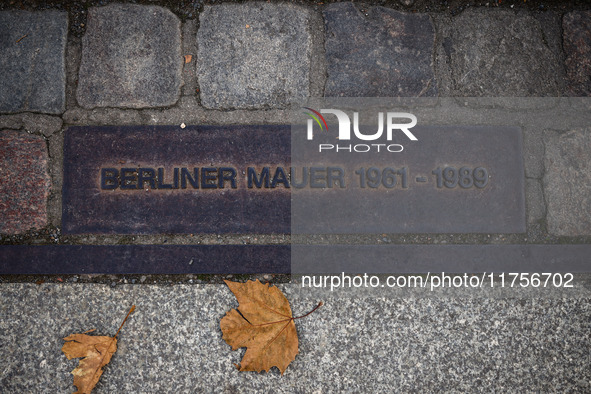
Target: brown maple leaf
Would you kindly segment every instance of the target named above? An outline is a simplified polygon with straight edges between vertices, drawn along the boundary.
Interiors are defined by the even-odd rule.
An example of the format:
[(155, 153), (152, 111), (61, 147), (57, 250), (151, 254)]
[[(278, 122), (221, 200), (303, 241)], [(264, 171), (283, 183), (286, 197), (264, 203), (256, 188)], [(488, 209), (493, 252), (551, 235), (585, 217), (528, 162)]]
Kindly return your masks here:
[(275, 286), (264, 285), (259, 280), (242, 283), (224, 281), (236, 297), (239, 303), (238, 309), (232, 309), (222, 318), (220, 325), (223, 335), (223, 339), (235, 350), (242, 347), (248, 348), (238, 367), (239, 371), (269, 371), (271, 367), (276, 366), (282, 374), (298, 353), (298, 338), (294, 320), (307, 316), (321, 306), (322, 302), (313, 310), (305, 315), (294, 318), (288, 301), (281, 291)]
[(77, 367), (71, 372), (74, 376), (74, 384), (78, 390), (75, 394), (88, 394), (96, 385), (103, 372), (102, 368), (108, 364), (117, 349), (117, 336), (129, 316), (135, 309), (135, 305), (133, 305), (116, 333), (113, 337), (105, 336), (94, 336), (85, 334), (94, 330), (87, 331), (83, 333), (72, 334), (63, 339), (67, 342), (63, 345), (62, 350), (68, 359), (77, 358), (81, 358)]

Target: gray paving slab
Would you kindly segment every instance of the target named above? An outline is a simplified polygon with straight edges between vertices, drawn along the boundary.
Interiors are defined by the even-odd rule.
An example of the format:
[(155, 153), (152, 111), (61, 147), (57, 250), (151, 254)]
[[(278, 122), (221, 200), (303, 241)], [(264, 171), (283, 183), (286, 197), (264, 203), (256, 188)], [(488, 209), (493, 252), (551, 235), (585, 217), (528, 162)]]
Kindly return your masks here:
[(0, 16), (0, 79), (2, 86), (0, 90), (0, 112), (11, 113), (28, 111), (55, 114), (63, 113), (65, 107), (65, 65), (64, 58), (68, 27), (68, 17), (66, 12), (52, 11), (35, 12), (15, 11), (2, 11)]
[(436, 95), (437, 91), (434, 75), (432, 54), (435, 36), (433, 27), (429, 15), (403, 13), (382, 7), (370, 7), (364, 15), (352, 2), (330, 4), (324, 11), (326, 26), (326, 39), (325, 43), (328, 78), (325, 91), (327, 97), (341, 96), (350, 97), (411, 97)]
[[(138, 307), (119, 335), (119, 348), (94, 391), (98, 394), (116, 392), (278, 392), (282, 393), (305, 392), (475, 391), (534, 391), (545, 392), (586, 391), (590, 390), (591, 372), (589, 368), (591, 313), (589, 299), (565, 298), (520, 299), (516, 298), (392, 298), (380, 290), (371, 297), (340, 298), (329, 296), (322, 299), (326, 304), (313, 314), (296, 322), (300, 352), (282, 377), (276, 368), (268, 373), (239, 373), (233, 364), (240, 361), (243, 351), (232, 351), (222, 339), (219, 322), (228, 310), (238, 305), (225, 285), (166, 286), (128, 285), (113, 288), (104, 285), (4, 284), (0, 286), (0, 356), (3, 361), (0, 371), (0, 385), (4, 392), (38, 392), (67, 393), (73, 391), (71, 372), (79, 360), (68, 361), (62, 353), (63, 336), (95, 328), (97, 335), (113, 335), (132, 303)], [(294, 285), (280, 285), (290, 302), (294, 315), (301, 315), (312, 309), (319, 300), (315, 295), (297, 290)]]
[(457, 17), (452, 19), (452, 25), (448, 37), (442, 37), (442, 42), (450, 64), (453, 85), (452, 94), (458, 96), (559, 96), (560, 63), (556, 55), (545, 42), (540, 22), (526, 13), (517, 13), (507, 10), (480, 9), (467, 9)]
[(90, 8), (87, 29), (82, 41), (82, 58), (79, 73), (77, 96), (78, 103), (85, 108), (106, 107), (119, 107), (136, 108), (169, 106), (175, 104), (179, 98), (182, 79), (183, 58), (181, 54), (181, 39), (180, 20), (170, 11), (162, 7), (127, 4), (113, 4), (103, 7)]
[(547, 203), (547, 211), (548, 230), (551, 234), (566, 236), (591, 235), (591, 157), (589, 153), (591, 149), (591, 128), (577, 129), (561, 134), (554, 132), (547, 132), (545, 136), (545, 166), (546, 170), (543, 181), (545, 198)]
[(205, 7), (200, 16), (200, 25), (197, 33), (198, 49), (197, 69), (201, 103), (207, 108), (220, 109), (243, 108), (284, 108), (292, 102), (301, 101), (309, 96), (311, 52), (310, 12), (307, 8), (289, 4), (253, 3), (239, 4), (223, 4)]
[(591, 51), (591, 11), (574, 11), (563, 16), (563, 44), (566, 57), (565, 63), (567, 72), (567, 94), (574, 96), (589, 96), (591, 93), (591, 59), (590, 55)]

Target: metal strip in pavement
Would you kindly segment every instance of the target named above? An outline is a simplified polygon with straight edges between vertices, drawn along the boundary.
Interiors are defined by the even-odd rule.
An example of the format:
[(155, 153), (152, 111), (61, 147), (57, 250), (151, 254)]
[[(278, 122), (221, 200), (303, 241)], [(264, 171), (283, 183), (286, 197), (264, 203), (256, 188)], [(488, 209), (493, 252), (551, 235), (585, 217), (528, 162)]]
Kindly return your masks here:
[(25, 274), (244, 274), (269, 273), (338, 273), (342, 272), (369, 273), (422, 273), (443, 271), (452, 273), (507, 272), (558, 272), (591, 273), (591, 244), (574, 245), (242, 245), (0, 245), (0, 275)]
[(245, 274), (268, 273), (289, 273), (290, 245), (77, 245), (6, 245), (0, 247), (0, 274), (147, 274)]

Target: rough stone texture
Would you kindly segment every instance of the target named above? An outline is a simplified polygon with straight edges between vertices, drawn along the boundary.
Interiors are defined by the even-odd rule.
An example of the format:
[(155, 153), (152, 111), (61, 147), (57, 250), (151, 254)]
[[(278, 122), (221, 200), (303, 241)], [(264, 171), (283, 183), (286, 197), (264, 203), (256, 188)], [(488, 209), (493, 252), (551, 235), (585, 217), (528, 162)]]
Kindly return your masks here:
[(547, 204), (547, 214), (548, 230), (551, 235), (568, 236), (591, 235), (591, 154), (591, 128), (578, 129), (562, 134), (551, 132), (545, 134), (545, 161), (544, 192)]
[(574, 96), (587, 96), (591, 95), (591, 11), (574, 11), (563, 16), (563, 44), (566, 55), (566, 65), (568, 85), (567, 86), (567, 94)]
[(435, 31), (436, 41), (434, 51), (434, 67), (436, 71), (438, 94), (442, 97), (448, 97), (453, 96), (453, 83), (449, 56), (451, 41), (450, 34), (452, 26), (452, 16), (447, 14), (433, 14), (431, 15)]
[(528, 14), (521, 13), (517, 14), (509, 10), (470, 9), (453, 19), (449, 37), (443, 37), (442, 43), (450, 64), (454, 88), (451, 94), (467, 96), (559, 96), (559, 88), (560, 62), (545, 42), (540, 23)]
[(528, 128), (526, 127), (523, 134), (524, 138), (523, 144), (524, 146), (524, 152), (523, 152), (525, 171), (526, 177), (533, 178), (541, 178), (543, 174), (544, 168), (543, 160), (544, 152), (543, 135), (537, 127), (532, 127)]
[(408, 14), (381, 7), (371, 7), (364, 16), (353, 3), (336, 3), (328, 6), (324, 12), (326, 23), (326, 40), (325, 44), (328, 74), (325, 96), (366, 97), (398, 97), (433, 96), (437, 94), (436, 84), (434, 79), (432, 54), (434, 42), (434, 29), (429, 16), (425, 14)]
[(30, 133), (41, 133), (46, 136), (50, 136), (55, 132), (61, 129), (63, 123), (61, 117), (45, 115), (28, 113), (24, 113), (20, 114), (16, 114), (0, 116), (0, 128), (13, 129), (23, 129)]
[(559, 94), (565, 92), (566, 86), (566, 71), (564, 66), (565, 60), (565, 55), (563, 49), (563, 42), (562, 33), (563, 29), (562, 24), (563, 15), (558, 11), (545, 10), (544, 12), (532, 12), (531, 15), (539, 21), (542, 31), (544, 44), (554, 53), (557, 66), (553, 69), (557, 73), (555, 77), (557, 78)]
[(327, 77), (326, 61), (324, 44), (325, 40), (325, 22), (322, 13), (318, 12), (311, 13), (310, 28), (312, 38), (311, 49), (310, 80), (310, 86), (309, 97), (322, 97), (324, 94)]
[(63, 116), (64, 122), (67, 124), (75, 125), (79, 124), (98, 125), (135, 125), (144, 123), (141, 116), (140, 111), (131, 109), (109, 108), (99, 108), (89, 111), (78, 107), (66, 111)]
[(66, 109), (74, 108), (78, 108), (78, 103), (76, 99), (76, 92), (78, 84), (78, 74), (80, 66), (82, 49), (82, 39), (78, 37), (70, 37), (67, 44), (66, 51)]
[(544, 201), (544, 197), (542, 189), (541, 183), (538, 179), (534, 179), (528, 178), (526, 181), (526, 195), (527, 215), (527, 219), (528, 223), (533, 223), (537, 222), (545, 217), (546, 209)]
[(31, 229), (38, 229), (44, 227), (47, 223), (47, 198), (50, 187), (50, 180), (47, 172), (48, 158), (46, 144), (42, 137), (21, 132), (11, 131), (0, 131), (0, 138), (0, 189), (0, 233), (13, 234), (21, 233)]
[(65, 110), (65, 70), (64, 57), (68, 26), (68, 20), (67, 13), (55, 11), (32, 12), (16, 11), (5, 11), (0, 13), (0, 79), (1, 83), (0, 96), (0, 112), (10, 113), (26, 111), (59, 114)]
[[(591, 371), (589, 367), (591, 306), (590, 298), (431, 298), (390, 298), (387, 291), (374, 290), (374, 297), (345, 298), (323, 297), (325, 305), (309, 316), (296, 321), (300, 352), (282, 377), (275, 367), (268, 373), (239, 373), (233, 363), (239, 363), (244, 351), (234, 351), (223, 341), (219, 323), (226, 311), (239, 305), (225, 285), (166, 286), (124, 285), (113, 288), (104, 285), (4, 284), (0, 286), (0, 350), (0, 385), (4, 392), (17, 393), (47, 392), (58, 393), (74, 392), (72, 371), (79, 360), (67, 360), (61, 351), (64, 336), (96, 327), (96, 335), (113, 335), (133, 302), (137, 307), (118, 336), (118, 349), (93, 393), (244, 392), (301, 393), (332, 392), (470, 392), (586, 392), (590, 391)], [(305, 314), (316, 305), (319, 299), (290, 285), (282, 285), (295, 316)]]
[(197, 33), (198, 47), (198, 62), (197, 66), (202, 104), (207, 108), (223, 109), (240, 108), (284, 108), (292, 102), (298, 102), (308, 97), (310, 85), (310, 68), (311, 36), (309, 30), (310, 12), (305, 8), (289, 4), (249, 3), (241, 4), (226, 4), (206, 6), (200, 16), (200, 26)]
[(134, 108), (167, 106), (175, 104), (180, 95), (182, 67), (180, 21), (171, 11), (160, 7), (125, 4), (114, 4), (108, 6), (90, 9), (87, 30), (84, 37), (77, 95), (77, 99), (80, 105), (87, 108), (102, 107), (129, 107)]
[(180, 125), (184, 123), (188, 125), (210, 124), (217, 125), (256, 124), (285, 124), (292, 114), (292, 110), (275, 110), (257, 111), (247, 110), (221, 111), (208, 110), (199, 104), (196, 96), (182, 96), (175, 107), (164, 109), (147, 109), (139, 110), (129, 109), (99, 108), (92, 110), (85, 110), (79, 107), (66, 111), (63, 116), (65, 123), (72, 125), (136, 125), (140, 124), (161, 125)]

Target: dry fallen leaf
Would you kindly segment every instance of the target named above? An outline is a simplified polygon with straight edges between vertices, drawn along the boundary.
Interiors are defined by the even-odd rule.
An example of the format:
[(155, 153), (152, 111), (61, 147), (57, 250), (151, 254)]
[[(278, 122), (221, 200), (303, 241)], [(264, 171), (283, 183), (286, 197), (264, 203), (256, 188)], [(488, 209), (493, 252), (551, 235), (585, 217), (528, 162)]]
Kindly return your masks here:
[(88, 394), (96, 385), (103, 372), (102, 368), (109, 363), (113, 355), (117, 349), (117, 336), (129, 316), (136, 309), (134, 304), (116, 333), (113, 337), (105, 336), (93, 336), (85, 334), (95, 330), (86, 331), (86, 333), (72, 334), (65, 338), (66, 343), (63, 345), (62, 350), (68, 359), (77, 358), (81, 358), (77, 367), (71, 372), (74, 376), (74, 384), (78, 390), (75, 394)]
[(192, 59), (192, 55), (184, 55), (185, 64), (186, 63), (190, 63)]
[(293, 360), (298, 352), (298, 339), (294, 320), (308, 315), (317, 309), (322, 303), (305, 315), (294, 318), (288, 301), (284, 295), (277, 287), (262, 283), (258, 280), (239, 283), (228, 281), (224, 281), (236, 297), (239, 303), (238, 309), (232, 309), (222, 318), (220, 325), (223, 335), (223, 339), (235, 350), (245, 346), (247, 349), (238, 367), (240, 371), (269, 371), (271, 367), (276, 366), (282, 374)]

